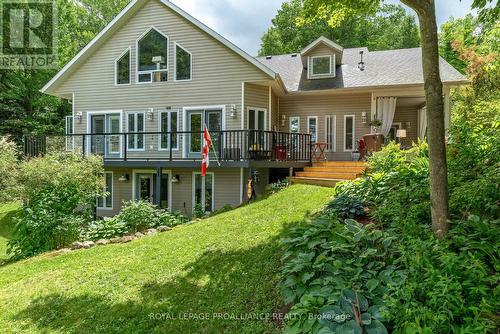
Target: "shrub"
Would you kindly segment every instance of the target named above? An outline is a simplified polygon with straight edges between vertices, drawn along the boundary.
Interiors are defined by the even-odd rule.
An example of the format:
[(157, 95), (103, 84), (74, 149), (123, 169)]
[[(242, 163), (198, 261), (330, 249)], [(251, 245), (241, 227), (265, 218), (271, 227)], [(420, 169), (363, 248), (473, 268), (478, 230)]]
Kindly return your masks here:
[(17, 221), (8, 251), (16, 258), (28, 257), (42, 252), (66, 246), (78, 239), (81, 232), (91, 219), (91, 210), (95, 202), (96, 196), (103, 195), (104, 182), (102, 176), (102, 162), (100, 158), (91, 156), (85, 159), (71, 154), (61, 153), (32, 159), (22, 162), (19, 169), (18, 181), (20, 186), (19, 195), (23, 202), (23, 216)]
[(185, 216), (180, 212), (179, 211), (175, 212), (172, 213), (166, 210), (160, 210), (158, 214), (159, 218), (159, 225), (168, 226), (172, 227), (185, 223), (187, 220)]
[(193, 217), (198, 219), (206, 216), (206, 213), (204, 209), (202, 204), (198, 203), (194, 206), (193, 213)]
[(364, 205), (362, 201), (358, 198), (352, 195), (344, 193), (339, 193), (327, 206), (327, 210), (337, 215), (337, 217), (342, 219), (359, 217), (365, 215), (364, 209)]
[(268, 186), (268, 190), (269, 194), (273, 194), (278, 192), (286, 188), (290, 185), (290, 183), (287, 178), (273, 183), (272, 183)]
[(126, 225), (115, 217), (105, 217), (104, 219), (92, 222), (81, 234), (81, 240), (89, 240), (110, 239), (114, 237), (122, 236), (128, 233), (128, 230)]
[(18, 163), (18, 157), (19, 153), (17, 149), (17, 145), (7, 137), (0, 137), (0, 202), (7, 202), (16, 199), (17, 191), (17, 185)]
[(58, 186), (52, 186), (38, 193), (36, 197), (32, 198), (29, 206), (24, 206), (22, 217), (17, 220), (14, 230), (14, 237), (9, 243), (8, 252), (16, 259), (27, 257), (43, 252), (64, 247), (79, 239), (80, 232), (86, 224), (86, 219), (75, 211), (78, 204), (78, 198), (75, 194), (76, 190), (73, 188)]
[(230, 204), (225, 204), (223, 207), (213, 212), (210, 216), (213, 216), (218, 215), (223, 213), (228, 212), (234, 209)]
[(144, 201), (133, 201), (125, 202), (120, 212), (116, 217), (117, 220), (123, 223), (126, 227), (128, 231), (133, 232), (140, 231), (160, 225), (160, 219), (157, 208), (152, 204), (148, 201)]

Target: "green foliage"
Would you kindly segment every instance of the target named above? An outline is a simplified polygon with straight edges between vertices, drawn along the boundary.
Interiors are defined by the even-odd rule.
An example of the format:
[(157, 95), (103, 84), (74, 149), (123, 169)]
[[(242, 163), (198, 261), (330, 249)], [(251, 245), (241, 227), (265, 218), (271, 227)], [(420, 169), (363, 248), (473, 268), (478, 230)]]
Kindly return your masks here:
[(220, 214), (231, 211), (234, 209), (230, 204), (225, 204), (223, 207), (211, 213), (210, 216), (214, 216)]
[(284, 179), (273, 183), (268, 186), (268, 193), (270, 194), (274, 194), (290, 186), (290, 181), (289, 183), (288, 179)]
[[(330, 333), (341, 330), (328, 322), (318, 320), (326, 310), (333, 311), (344, 320), (336, 322), (345, 327), (362, 325), (355, 320), (362, 315), (366, 325), (381, 326), (378, 321), (383, 319), (381, 314), (383, 298), (391, 286), (400, 286), (405, 281), (406, 273), (399, 269), (394, 261), (395, 253), (393, 245), (394, 238), (370, 225), (365, 228), (353, 220), (346, 220), (344, 224), (327, 216), (320, 216), (305, 226), (293, 229), (283, 242), (287, 250), (283, 259), (287, 261), (283, 270), (283, 280), (280, 287), (286, 303), (296, 302), (292, 308), (287, 332), (292, 333)], [(353, 297), (353, 291), (345, 289), (355, 289), (358, 295), (357, 299)], [(368, 309), (368, 304), (374, 305), (368, 313), (363, 315)], [(351, 307), (355, 300), (356, 308)], [(373, 319), (378, 319), (376, 323)]]
[(319, 37), (324, 36), (338, 43), (344, 47), (367, 47), (371, 50), (381, 50), (417, 47), (419, 43), (419, 33), (414, 17), (408, 14), (401, 6), (391, 5), (383, 5), (377, 8), (376, 13), (372, 12), (346, 16), (343, 22), (334, 28), (330, 26), (327, 18), (320, 18), (299, 24), (303, 8), (302, 1), (298, 0), (283, 3), (278, 13), (272, 21), (273, 24), (263, 36), (259, 55), (272, 55), (301, 52), (300, 50)]
[(133, 232), (140, 231), (160, 225), (160, 221), (158, 213), (156, 207), (148, 201), (133, 201), (125, 202), (120, 212), (116, 217), (117, 220), (121, 222), (126, 226), (127, 230)]
[(17, 182), (16, 182), (18, 170), (18, 153), (17, 145), (7, 137), (0, 137), (0, 202), (6, 202), (14, 200), (16, 198), (17, 186)]
[(128, 232), (132, 232), (143, 231), (149, 228), (152, 228), (160, 226), (168, 226), (172, 227), (184, 223), (187, 219), (179, 212), (170, 213), (168, 210), (163, 210), (158, 208), (150, 202), (140, 200), (142, 201), (133, 201), (125, 202), (119, 214), (114, 218), (118, 221), (124, 224)]
[(206, 216), (206, 213), (204, 208), (202, 204), (201, 203), (197, 203), (194, 207), (193, 212), (193, 217), (196, 218), (202, 218)]
[(85, 228), (81, 235), (80, 239), (87, 240), (91, 240), (95, 241), (101, 239), (110, 239), (114, 237), (121, 236), (125, 235), (128, 231), (127, 226), (122, 222), (115, 217), (105, 217), (104, 219), (95, 221), (89, 224), (89, 226)]
[(18, 219), (14, 229), (14, 238), (8, 242), (8, 252), (15, 259), (25, 258), (36, 254), (66, 246), (79, 239), (80, 230), (86, 225), (85, 217), (78, 213), (77, 210), (79, 203), (78, 190), (74, 187), (55, 185), (51, 185), (42, 189), (31, 199), (30, 204), (23, 207), (23, 215)]
[(13, 237), (9, 244), (8, 252), (15, 258), (21, 258), (30, 256), (50, 250), (67, 246), (72, 242), (78, 240), (80, 232), (91, 219), (91, 213), (96, 197), (103, 195), (104, 182), (102, 176), (102, 162), (100, 158), (91, 156), (84, 159), (78, 156), (62, 153), (23, 161), (19, 166), (19, 172), (17, 179), (19, 190), (19, 197), (24, 201), (23, 214), (16, 224)]
[(359, 217), (364, 215), (364, 203), (359, 198), (349, 194), (341, 193), (333, 199), (333, 201), (328, 204), (327, 209), (330, 213), (334, 213), (338, 218), (342, 219)]

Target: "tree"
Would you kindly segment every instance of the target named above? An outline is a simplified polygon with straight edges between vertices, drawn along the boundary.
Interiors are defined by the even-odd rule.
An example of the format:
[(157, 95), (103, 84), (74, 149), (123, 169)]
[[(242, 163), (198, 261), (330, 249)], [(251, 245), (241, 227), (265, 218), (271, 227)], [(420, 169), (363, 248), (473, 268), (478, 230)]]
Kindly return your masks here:
[(446, 22), (441, 27), (441, 31), (439, 35), (439, 50), (442, 57), (462, 73), (465, 73), (467, 63), (461, 59), (459, 52), (453, 47), (453, 43), (458, 42), (467, 47), (477, 44), (479, 37), (477, 30), (480, 29), (478, 22), (472, 15), (468, 14), (465, 17), (456, 19), (452, 18)]
[(301, 24), (299, 24), (303, 7), (301, 0), (293, 0), (284, 3), (272, 21), (272, 25), (262, 37), (261, 48), (258, 55), (273, 55), (299, 52), (303, 48), (320, 36), (324, 36), (336, 42), (345, 47), (367, 47), (371, 50), (380, 50), (418, 47), (420, 42), (418, 30), (414, 17), (408, 14), (401, 6), (393, 5), (381, 5), (376, 12), (364, 13), (348, 16), (336, 27), (331, 27), (326, 19), (320, 19)]
[[(447, 233), (449, 226), (449, 204), (448, 181), (445, 139), (443, 89), (439, 71), (439, 56), (437, 27), (434, 0), (401, 0), (401, 2), (413, 9), (417, 14), (419, 21), (422, 51), (422, 59), (428, 126), (430, 180), (432, 228), (437, 238), (443, 238)], [(349, 15), (353, 13), (360, 13), (374, 11), (380, 4), (380, 0), (360, 0), (356, 1), (344, 0), (304, 0), (303, 16), (305, 21), (313, 21), (318, 18), (327, 19), (330, 25), (337, 26)]]
[(22, 68), (7, 70), (0, 70), (0, 134), (9, 134), (18, 139), (25, 133), (62, 133), (64, 128), (64, 116), (71, 112), (71, 105), (65, 100), (43, 94), (39, 91), (56, 73), (59, 69), (73, 57), (127, 4), (129, 0), (82, 0), (78, 1), (56, 0), (58, 15), (58, 70), (34, 70)]

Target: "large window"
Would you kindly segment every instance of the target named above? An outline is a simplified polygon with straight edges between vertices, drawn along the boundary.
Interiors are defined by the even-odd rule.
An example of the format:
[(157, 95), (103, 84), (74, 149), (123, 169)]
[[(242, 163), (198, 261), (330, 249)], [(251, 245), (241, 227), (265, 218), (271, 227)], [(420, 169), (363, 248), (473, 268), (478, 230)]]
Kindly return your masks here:
[(335, 152), (336, 150), (336, 116), (334, 115), (326, 115), (325, 118), (325, 130), (326, 136), (327, 150), (331, 152)]
[(179, 127), (179, 110), (161, 110), (159, 114), (159, 125), (161, 134), (160, 139), (160, 143), (159, 145), (161, 150), (169, 150), (171, 146), (173, 150), (178, 150), (178, 136), (177, 132)]
[(188, 80), (192, 80), (192, 54), (188, 51), (178, 44), (175, 44), (175, 80), (179, 81)]
[(116, 84), (119, 85), (126, 84), (130, 84), (130, 49), (127, 49), (116, 61), (116, 67), (115, 65), (116, 75)]
[(353, 151), (355, 148), (355, 116), (353, 115), (345, 115), (344, 118), (344, 151)]
[(214, 212), (214, 173), (207, 173), (204, 179), (200, 173), (195, 172), (193, 175), (193, 201), (194, 205), (192, 206), (200, 204), (206, 212)]
[(113, 173), (111, 172), (105, 172), (104, 174), (105, 182), (105, 186), (104, 191), (108, 194), (104, 197), (99, 197), (97, 200), (97, 208), (102, 209), (112, 209), (113, 207)]
[(139, 113), (128, 113), (127, 124), (128, 133), (127, 141), (127, 145), (129, 150), (143, 150), (144, 148), (145, 135), (143, 134), (145, 130), (145, 115), (144, 111)]
[(335, 63), (335, 56), (327, 55), (329, 56), (313, 56), (309, 58), (309, 78), (313, 79), (314, 78), (325, 78), (329, 77), (334, 76), (335, 70), (334, 61)]
[(168, 38), (158, 31), (153, 28), (152, 27), (144, 36), (140, 38), (137, 44), (137, 81), (141, 83), (168, 81)]
[(308, 116), (307, 120), (308, 124), (308, 133), (311, 134), (311, 144), (315, 144), (317, 141), (317, 133), (318, 117), (316, 116)]

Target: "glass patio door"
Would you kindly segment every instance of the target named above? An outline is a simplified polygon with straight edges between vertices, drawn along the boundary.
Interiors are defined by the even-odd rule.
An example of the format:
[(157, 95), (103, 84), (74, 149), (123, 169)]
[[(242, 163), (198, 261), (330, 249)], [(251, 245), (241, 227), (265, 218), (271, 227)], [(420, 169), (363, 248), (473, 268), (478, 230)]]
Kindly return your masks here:
[(222, 110), (218, 109), (212, 110), (196, 110), (188, 111), (187, 116), (187, 131), (193, 132), (188, 135), (188, 149), (187, 153), (188, 157), (199, 157), (201, 154), (203, 143), (203, 138), (204, 124), (206, 124), (211, 136), (213, 145), (216, 150), (219, 150), (219, 133), (222, 129)]
[(120, 155), (121, 151), (120, 125), (120, 116), (112, 114), (108, 115), (103, 114), (101, 115), (91, 115), (91, 125), (90, 132), (92, 135), (90, 139), (90, 153), (112, 158)]
[(91, 118), (91, 148), (90, 150), (92, 154), (100, 155), (105, 156), (105, 144), (104, 146), (105, 139), (103, 134), (105, 133), (105, 115), (92, 115)]
[(120, 115), (107, 115), (107, 133), (113, 134), (108, 136), (107, 136), (106, 140), (107, 144), (107, 156), (111, 157), (115, 157), (120, 155), (121, 150), (120, 149), (120, 141), (121, 141), (119, 133), (120, 133)]
[(250, 133), (250, 146), (251, 150), (259, 151), (264, 149), (266, 145), (265, 140), (265, 135), (263, 131), (267, 130), (266, 129), (266, 111), (263, 109), (248, 109), (248, 126), (249, 130), (258, 130)]

